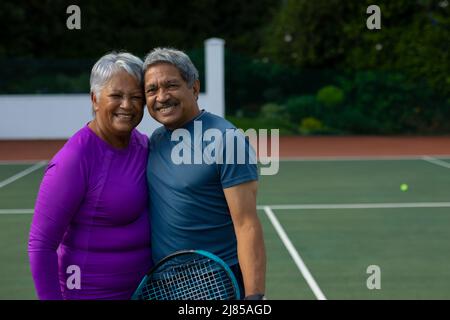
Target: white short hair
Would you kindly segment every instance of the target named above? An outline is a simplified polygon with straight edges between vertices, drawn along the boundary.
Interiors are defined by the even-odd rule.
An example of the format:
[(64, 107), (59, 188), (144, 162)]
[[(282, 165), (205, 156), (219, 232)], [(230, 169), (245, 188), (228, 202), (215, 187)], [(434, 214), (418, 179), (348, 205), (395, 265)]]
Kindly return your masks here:
[(156, 48), (147, 54), (143, 67), (145, 73), (149, 67), (155, 64), (162, 63), (167, 63), (171, 64), (176, 67), (179, 71), (182, 77), (189, 87), (192, 87), (195, 81), (199, 79), (199, 74), (197, 69), (192, 62), (188, 55), (181, 51), (176, 49), (170, 48)]
[(96, 94), (98, 97), (100, 92), (104, 87), (118, 71), (123, 70), (132, 76), (138, 81), (139, 85), (143, 87), (143, 63), (141, 59), (127, 52), (112, 52), (103, 56), (96, 62), (91, 71), (90, 80), (90, 92)]

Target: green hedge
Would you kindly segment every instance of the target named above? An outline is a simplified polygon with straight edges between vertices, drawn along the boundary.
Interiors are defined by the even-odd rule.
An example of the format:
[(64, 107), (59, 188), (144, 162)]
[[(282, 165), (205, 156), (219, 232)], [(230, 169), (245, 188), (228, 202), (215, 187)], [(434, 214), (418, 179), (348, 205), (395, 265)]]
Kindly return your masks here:
[(286, 97), (284, 101), (263, 104), (258, 108), (259, 112), (252, 117), (246, 116), (246, 111), (237, 112), (239, 116), (230, 118), (245, 128), (274, 128), (278, 126), (284, 133), (297, 134), (445, 134), (450, 133), (450, 102), (444, 98), (437, 96), (425, 82), (415, 82), (408, 80), (403, 74), (388, 72), (363, 71), (350, 74), (337, 74), (329, 80), (334, 84), (328, 84), (319, 89), (315, 94), (294, 95)]

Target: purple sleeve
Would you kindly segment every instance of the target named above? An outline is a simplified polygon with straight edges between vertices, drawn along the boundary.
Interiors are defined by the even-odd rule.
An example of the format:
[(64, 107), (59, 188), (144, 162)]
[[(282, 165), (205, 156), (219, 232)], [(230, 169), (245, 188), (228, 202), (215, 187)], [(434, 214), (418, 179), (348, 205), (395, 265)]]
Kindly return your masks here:
[(38, 297), (42, 300), (56, 300), (63, 299), (59, 282), (57, 249), (73, 216), (78, 210), (85, 193), (85, 171), (77, 153), (64, 148), (47, 167), (38, 194), (29, 236), (28, 249), (31, 270)]

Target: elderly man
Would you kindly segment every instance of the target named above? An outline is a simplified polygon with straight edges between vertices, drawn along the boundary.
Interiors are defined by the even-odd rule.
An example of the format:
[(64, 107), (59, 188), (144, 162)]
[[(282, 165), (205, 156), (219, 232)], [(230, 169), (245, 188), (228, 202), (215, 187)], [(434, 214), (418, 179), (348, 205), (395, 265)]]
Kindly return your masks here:
[[(262, 228), (256, 212), (257, 168), (255, 161), (240, 162), (235, 156), (245, 149), (246, 159), (252, 159), (252, 150), (247, 140), (233, 125), (224, 119), (200, 109), (197, 102), (200, 88), (197, 70), (187, 55), (179, 50), (164, 48), (156, 48), (147, 55), (144, 62), (144, 89), (148, 111), (152, 117), (163, 125), (152, 134), (149, 144), (149, 156), (147, 170), (147, 180), (149, 188), (153, 259), (157, 261), (171, 253), (184, 249), (201, 249), (209, 251), (221, 257), (231, 268), (236, 275), (246, 299), (263, 299), (265, 288), (265, 268), (266, 260)], [(217, 151), (213, 157), (217, 161), (219, 153), (224, 155), (222, 162), (196, 158), (192, 163), (180, 162), (174, 156), (180, 148), (179, 143), (180, 137), (187, 134), (193, 138), (184, 141), (183, 152), (204, 155), (203, 150), (209, 147)], [(197, 137), (199, 133), (203, 136), (208, 130), (216, 132), (214, 141), (207, 145), (207, 139)], [(224, 142), (226, 137), (231, 131), (238, 142), (236, 147)]]

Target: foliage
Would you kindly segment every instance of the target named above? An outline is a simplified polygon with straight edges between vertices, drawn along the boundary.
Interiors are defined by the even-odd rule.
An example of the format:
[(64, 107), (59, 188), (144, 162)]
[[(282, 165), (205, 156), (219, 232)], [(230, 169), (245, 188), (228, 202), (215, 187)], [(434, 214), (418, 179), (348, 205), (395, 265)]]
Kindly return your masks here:
[(285, 107), (274, 103), (270, 103), (263, 105), (261, 108), (260, 115), (262, 119), (265, 119), (269, 121), (280, 120), (285, 120), (289, 121), (289, 116), (286, 112)]
[(421, 0), (417, 1), (403, 0), (381, 0), (376, 3), (381, 8), (381, 30), (368, 30), (366, 26), (367, 8), (374, 1), (366, 0), (343, 1), (335, 0), (285, 0), (280, 6), (270, 25), (266, 28), (264, 44), (260, 50), (261, 54), (269, 56), (277, 63), (304, 68), (327, 68), (332, 67), (343, 70), (360, 71), (371, 69), (400, 72), (406, 75), (408, 79), (419, 80), (425, 79), (435, 92), (446, 97), (450, 97), (450, 78), (448, 74), (450, 67), (450, 24), (449, 5), (445, 6), (441, 0)]
[(333, 107), (338, 105), (342, 103), (344, 99), (344, 95), (343, 91), (339, 88), (335, 86), (331, 85), (328, 85), (319, 90), (317, 94), (317, 101), (327, 107)]
[(313, 117), (308, 117), (303, 119), (302, 120), (299, 129), (300, 133), (304, 134), (308, 134), (321, 133), (326, 132), (326, 126), (319, 120)]
[(226, 119), (235, 125), (236, 127), (245, 131), (248, 129), (253, 129), (257, 130), (264, 129), (279, 129), (279, 133), (282, 135), (287, 135), (294, 134), (298, 133), (296, 129), (290, 122), (286, 122), (282, 120), (270, 121), (263, 119), (259, 117), (252, 118), (246, 117), (242, 117), (226, 116)]
[(338, 81), (346, 96), (345, 105), (342, 109), (341, 115), (337, 117), (335, 125), (350, 132), (359, 133), (379, 133), (383, 134), (416, 133), (429, 134), (433, 132), (445, 132), (449, 130), (450, 126), (447, 120), (450, 115), (449, 104), (443, 98), (436, 95), (427, 85), (424, 81), (418, 82), (408, 80), (403, 74), (388, 72), (382, 72), (366, 71), (340, 77)]
[(302, 96), (293, 96), (288, 99), (285, 103), (287, 112), (289, 113), (290, 117), (294, 123), (300, 123), (301, 119), (307, 117), (312, 116), (316, 117), (320, 116), (321, 112), (321, 106), (314, 95), (304, 95)]
[[(130, 51), (141, 56), (155, 46), (170, 46), (186, 50), (203, 46), (204, 40), (211, 37), (219, 37), (225, 39), (228, 48), (238, 49), (242, 52), (253, 53), (261, 46), (262, 41), (261, 26), (270, 20), (279, 1), (275, 0), (224, 1), (216, 0), (179, 1), (171, 0), (133, 1), (114, 0), (100, 1), (79, 1), (30, 0), (26, 1), (2, 0), (0, 4), (0, 27), (3, 32), (0, 47), (0, 57), (73, 58), (96, 58), (108, 51), (121, 49)], [(69, 16), (66, 12), (67, 6), (77, 4), (81, 10), (81, 30), (70, 30), (66, 29), (66, 20)]]

